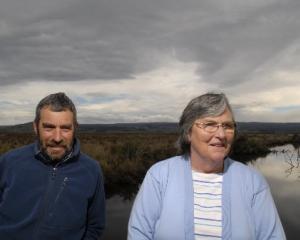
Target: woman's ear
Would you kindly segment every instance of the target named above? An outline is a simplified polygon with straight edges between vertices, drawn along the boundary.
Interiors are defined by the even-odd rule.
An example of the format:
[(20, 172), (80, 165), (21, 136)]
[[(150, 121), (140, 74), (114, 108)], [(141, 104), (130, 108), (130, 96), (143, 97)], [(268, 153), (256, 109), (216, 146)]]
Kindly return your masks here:
[(187, 136), (187, 139), (190, 144), (191, 140), (192, 129), (193, 128), (189, 129)]

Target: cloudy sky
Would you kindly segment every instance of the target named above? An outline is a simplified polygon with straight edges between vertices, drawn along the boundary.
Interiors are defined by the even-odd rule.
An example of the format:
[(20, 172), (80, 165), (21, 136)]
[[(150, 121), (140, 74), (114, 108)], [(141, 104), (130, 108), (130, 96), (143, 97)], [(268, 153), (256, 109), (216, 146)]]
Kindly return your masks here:
[(77, 106), (80, 123), (99, 123), (177, 121), (183, 109), (191, 98), (209, 91), (222, 92), (226, 93), (232, 105), (238, 121), (300, 122), (300, 0), (125, 0), (0, 0), (0, 125), (16, 124), (32, 121), (35, 107), (39, 100), (50, 93), (64, 91), (72, 98)]

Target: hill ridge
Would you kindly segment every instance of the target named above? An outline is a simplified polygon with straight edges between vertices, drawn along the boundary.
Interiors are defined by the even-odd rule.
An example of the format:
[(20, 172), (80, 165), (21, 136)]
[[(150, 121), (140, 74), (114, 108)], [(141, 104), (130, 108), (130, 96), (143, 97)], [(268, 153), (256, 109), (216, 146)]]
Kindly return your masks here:
[[(178, 132), (178, 123), (174, 122), (140, 122), (138, 123), (122, 123), (100, 124), (79, 124), (79, 132), (86, 132), (90, 133), (97, 132)], [(294, 122), (287, 122), (289, 123), (281, 122), (277, 123), (271, 122), (237, 122), (237, 127), (238, 131), (243, 132), (252, 132), (275, 133), (300, 133), (300, 123)], [(32, 121), (27, 123), (22, 124), (7, 126), (0, 126), (0, 132), (23, 133), (28, 133), (33, 132)]]

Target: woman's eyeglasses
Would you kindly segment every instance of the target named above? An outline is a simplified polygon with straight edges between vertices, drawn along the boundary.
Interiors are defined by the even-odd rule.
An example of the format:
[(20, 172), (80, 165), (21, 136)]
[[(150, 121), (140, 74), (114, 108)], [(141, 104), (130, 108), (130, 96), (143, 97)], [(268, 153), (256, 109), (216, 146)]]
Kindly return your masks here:
[(222, 127), (225, 133), (234, 133), (236, 128), (236, 123), (234, 122), (226, 122), (222, 123), (214, 122), (195, 122), (195, 125), (200, 128), (201, 128), (207, 132), (210, 133), (214, 133), (220, 128), (218, 127)]

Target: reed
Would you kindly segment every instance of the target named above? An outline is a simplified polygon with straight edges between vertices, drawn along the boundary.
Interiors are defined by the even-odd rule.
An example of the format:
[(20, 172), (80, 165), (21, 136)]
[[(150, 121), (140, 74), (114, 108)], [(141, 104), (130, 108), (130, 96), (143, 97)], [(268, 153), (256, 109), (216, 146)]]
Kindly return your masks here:
[[(105, 178), (105, 183), (107, 198), (117, 193), (121, 195), (126, 199), (130, 199), (135, 194), (147, 171), (151, 165), (158, 161), (168, 158), (177, 154), (175, 144), (177, 137), (177, 133), (156, 133), (139, 132), (135, 133), (79, 133), (78, 137), (80, 141), (82, 151), (98, 161), (102, 168)], [(300, 135), (296, 134), (280, 134), (240, 133), (237, 137), (231, 155), (233, 158), (244, 163), (257, 157), (267, 155), (270, 147), (277, 146), (289, 143), (295, 144), (299, 144)], [(22, 133), (0, 133), (0, 155), (10, 150), (30, 143), (35, 140), (34, 134)]]

